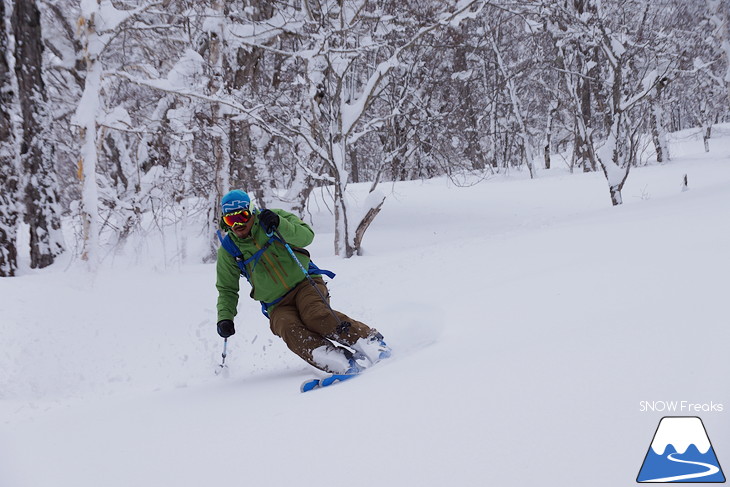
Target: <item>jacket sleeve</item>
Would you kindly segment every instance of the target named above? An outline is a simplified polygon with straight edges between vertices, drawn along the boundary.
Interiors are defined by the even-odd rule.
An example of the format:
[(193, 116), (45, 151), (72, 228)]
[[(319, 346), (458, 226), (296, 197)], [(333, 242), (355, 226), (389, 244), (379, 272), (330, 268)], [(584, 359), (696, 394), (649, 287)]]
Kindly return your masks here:
[(278, 230), (282, 237), (290, 244), (297, 247), (305, 247), (314, 241), (314, 233), (310, 226), (304, 222), (295, 215), (284, 210), (276, 209), (275, 212), (279, 215), (280, 219)]
[(217, 310), (217, 317), (218, 321), (226, 319), (233, 320), (237, 313), (237, 308), (239, 297), (239, 287), (240, 271), (233, 257), (222, 246), (218, 249), (216, 265), (216, 287), (218, 291)]

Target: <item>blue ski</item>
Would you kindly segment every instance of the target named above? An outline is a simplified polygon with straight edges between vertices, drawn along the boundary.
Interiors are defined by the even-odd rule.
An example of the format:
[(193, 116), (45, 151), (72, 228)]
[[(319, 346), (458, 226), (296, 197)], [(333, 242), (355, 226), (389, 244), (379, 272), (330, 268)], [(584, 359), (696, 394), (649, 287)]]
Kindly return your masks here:
[(321, 380), (319, 379), (311, 379), (302, 383), (300, 390), (302, 392), (307, 392), (316, 389), (320, 387)]
[(330, 386), (337, 383), (345, 381), (358, 376), (360, 374), (333, 374), (323, 379), (311, 379), (306, 381), (302, 384), (300, 388), (301, 392), (307, 392), (312, 390)]

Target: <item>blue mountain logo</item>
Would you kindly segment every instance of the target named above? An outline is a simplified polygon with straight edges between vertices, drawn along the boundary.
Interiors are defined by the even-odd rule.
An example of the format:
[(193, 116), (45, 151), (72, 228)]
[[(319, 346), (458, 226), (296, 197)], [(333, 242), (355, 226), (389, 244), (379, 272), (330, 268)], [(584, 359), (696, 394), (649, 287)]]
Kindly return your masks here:
[(660, 421), (637, 478), (638, 483), (667, 483), (671, 482), (694, 483), (724, 483), (726, 480), (703, 424), (699, 417), (664, 417)]

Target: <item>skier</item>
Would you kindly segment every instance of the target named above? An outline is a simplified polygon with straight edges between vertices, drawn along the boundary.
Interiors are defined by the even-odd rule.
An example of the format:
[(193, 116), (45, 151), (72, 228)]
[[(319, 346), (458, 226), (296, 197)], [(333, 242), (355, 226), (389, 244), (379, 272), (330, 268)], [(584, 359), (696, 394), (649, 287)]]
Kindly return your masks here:
[[(221, 227), (227, 230), (226, 238), (219, 234), (222, 244), (217, 253), (217, 330), (220, 337), (227, 338), (235, 333), (234, 321), (239, 297), (239, 278), (243, 274), (252, 286), (250, 297), (261, 302), (264, 313), (269, 319), (272, 332), (284, 340), (289, 349), (316, 368), (334, 374), (355, 374), (361, 372), (363, 368), (390, 356), (391, 351), (380, 332), (329, 307), (329, 295), (321, 274), (330, 272), (310, 267), (307, 275), (306, 270), (310, 264), (309, 252), (303, 249), (313, 241), (314, 233), (310, 227), (293, 214), (280, 209), (264, 209), (260, 211), (254, 208), (247, 193), (241, 190), (232, 190), (221, 199), (222, 219)], [(293, 260), (296, 256), (301, 266)]]

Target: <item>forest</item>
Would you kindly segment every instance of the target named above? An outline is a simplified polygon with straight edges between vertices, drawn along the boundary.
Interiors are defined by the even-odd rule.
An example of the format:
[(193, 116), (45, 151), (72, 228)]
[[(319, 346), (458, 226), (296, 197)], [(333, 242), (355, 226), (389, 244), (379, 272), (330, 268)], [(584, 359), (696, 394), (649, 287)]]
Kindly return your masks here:
[[(582, 172), (603, 172), (607, 205), (622, 205), (622, 189), (633, 167), (670, 162), (667, 133), (700, 126), (708, 151), (714, 124), (730, 121), (730, 3), (722, 0), (516, 0), (512, 1), (364, 0), (1, 0), (0, 17), (0, 276), (15, 276), (20, 253), (29, 254), (31, 268), (44, 268), (68, 251), (95, 268), (107, 250), (124, 247), (126, 241), (175, 225), (211, 241), (205, 253), (181, 246), (177, 258), (183, 262), (209, 261), (215, 253), (220, 197), (234, 187), (248, 191), (260, 208), (277, 205), (305, 217), (313, 194), (326, 194), (335, 227), (334, 250), (342, 258), (358, 255), (366, 231), (388, 198), (387, 182), (447, 176), (457, 183), (518, 171), (533, 179), (554, 166)], [(371, 196), (358, 202), (350, 198), (351, 184), (367, 183)]]

